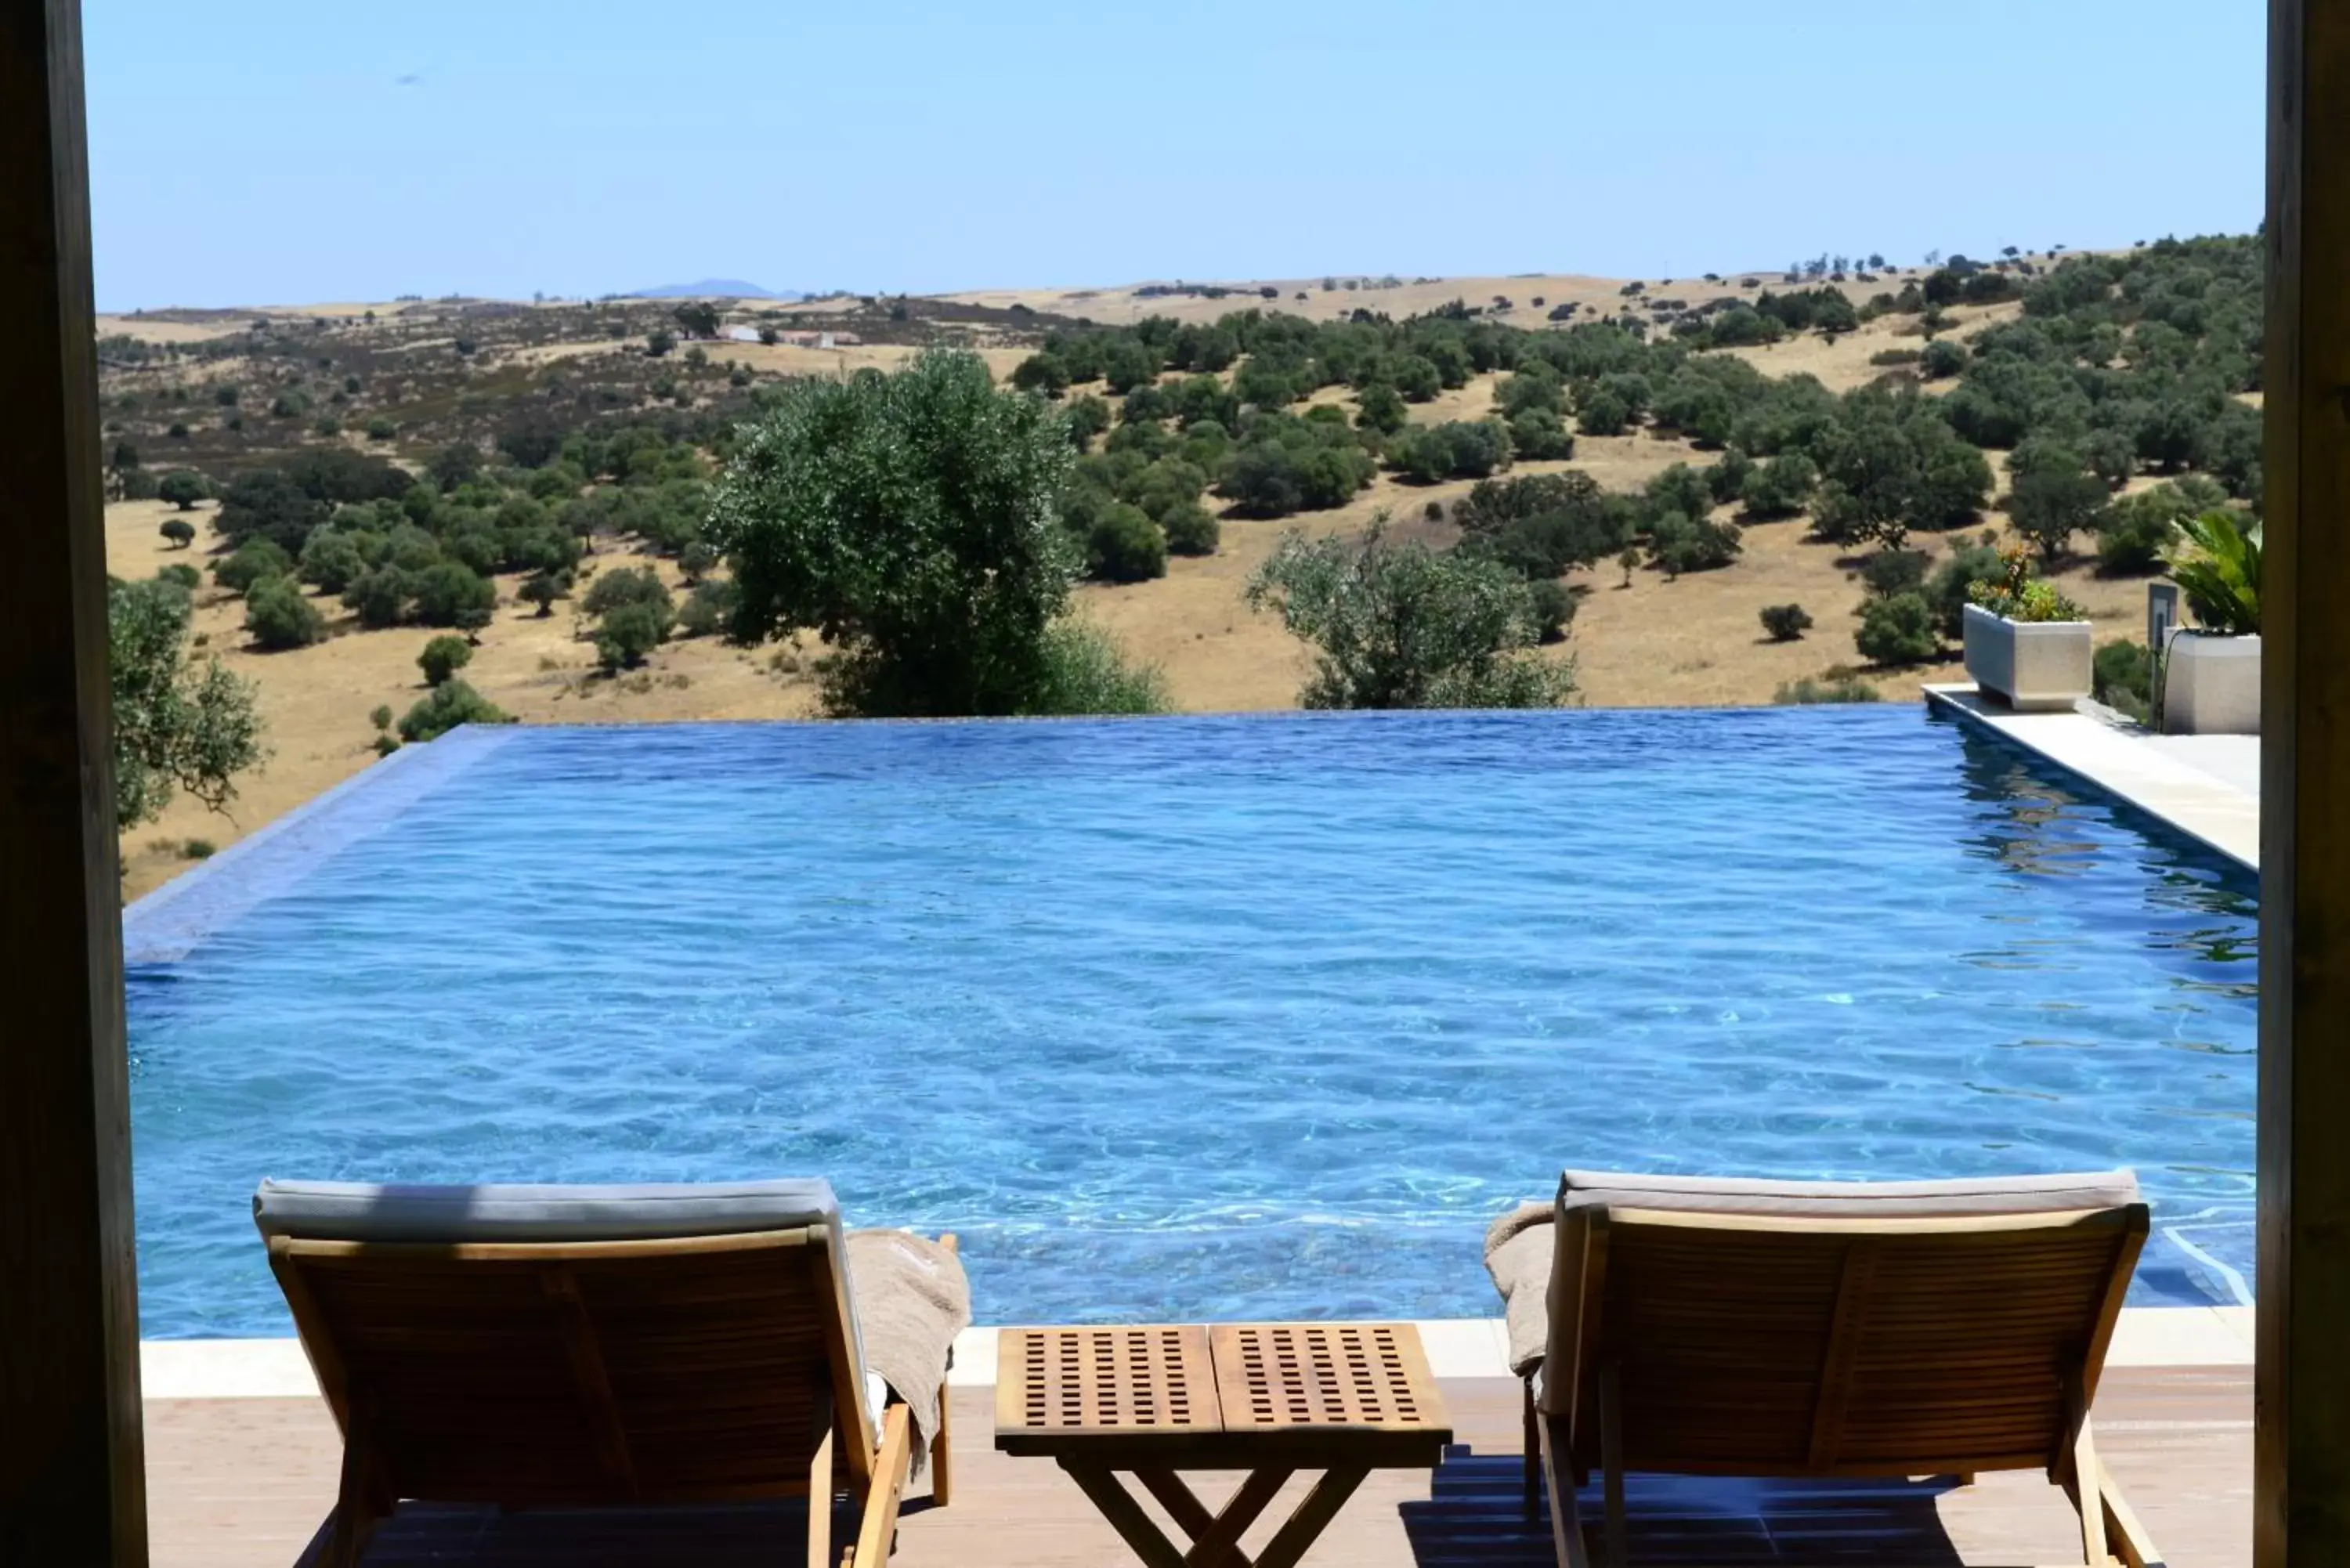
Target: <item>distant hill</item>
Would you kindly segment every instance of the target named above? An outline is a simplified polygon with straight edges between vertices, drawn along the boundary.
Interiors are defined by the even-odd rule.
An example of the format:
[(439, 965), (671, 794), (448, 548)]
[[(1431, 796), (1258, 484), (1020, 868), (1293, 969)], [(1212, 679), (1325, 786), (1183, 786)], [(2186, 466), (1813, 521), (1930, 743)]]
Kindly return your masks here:
[(667, 285), (625, 291), (621, 297), (656, 298), (682, 298), (696, 297), (795, 300), (806, 296), (798, 293), (772, 291), (743, 280), (712, 278), (691, 283)]

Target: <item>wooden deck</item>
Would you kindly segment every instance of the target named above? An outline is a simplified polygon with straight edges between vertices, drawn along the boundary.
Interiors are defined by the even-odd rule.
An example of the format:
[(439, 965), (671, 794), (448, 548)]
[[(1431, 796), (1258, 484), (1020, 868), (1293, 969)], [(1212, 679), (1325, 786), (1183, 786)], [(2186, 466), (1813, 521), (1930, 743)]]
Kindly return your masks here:
[[(1961, 1490), (1943, 1480), (1890, 1484), (1736, 1483), (1635, 1477), (1630, 1489), (1635, 1565), (1861, 1563), (1903, 1568), (2005, 1568), (2079, 1562), (2074, 1519), (2059, 1494), (2033, 1475), (1996, 1475)], [(338, 1446), (323, 1404), (307, 1399), (151, 1400), (147, 1434), (154, 1568), (284, 1568), (302, 1556), (334, 1496)], [(2097, 1407), (2100, 1450), (2175, 1568), (2245, 1568), (2251, 1560), (2251, 1372), (2234, 1368), (2109, 1370)], [(1543, 1568), (1551, 1563), (1545, 1525), (1529, 1529), (1519, 1511), (1519, 1402), (1514, 1382), (1478, 1379), (1443, 1382), (1460, 1445), (1436, 1474), (1376, 1472), (1305, 1561), (1321, 1568)], [(1049, 1461), (1004, 1458), (992, 1450), (993, 1390), (967, 1386), (953, 1391), (956, 1501), (944, 1511), (910, 1500), (895, 1562), (911, 1568), (1128, 1568), (1134, 1560), (1075, 1486)], [(781, 1563), (799, 1561), (802, 1536), (790, 1508), (723, 1510), (689, 1515), (518, 1515), (502, 1520), (465, 1511), (412, 1511), (384, 1533), (369, 1563), (507, 1564)]]

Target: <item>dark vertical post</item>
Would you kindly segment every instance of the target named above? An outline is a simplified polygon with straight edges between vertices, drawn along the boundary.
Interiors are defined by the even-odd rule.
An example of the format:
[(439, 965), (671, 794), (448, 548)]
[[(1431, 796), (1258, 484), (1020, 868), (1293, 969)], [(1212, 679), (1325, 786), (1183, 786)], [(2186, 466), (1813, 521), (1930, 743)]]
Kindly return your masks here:
[(0, 624), (0, 950), (9, 977), (0, 1012), (0, 1564), (139, 1568), (146, 1551), (117, 853), (112, 805), (106, 584), (79, 15), (77, 0), (0, 0), (0, 473), (6, 484), (11, 603)]
[(2271, 0), (2267, 275), (2262, 961), (2255, 1559), (2258, 1568), (2328, 1568), (2350, 1562), (2350, 6), (2326, 0)]

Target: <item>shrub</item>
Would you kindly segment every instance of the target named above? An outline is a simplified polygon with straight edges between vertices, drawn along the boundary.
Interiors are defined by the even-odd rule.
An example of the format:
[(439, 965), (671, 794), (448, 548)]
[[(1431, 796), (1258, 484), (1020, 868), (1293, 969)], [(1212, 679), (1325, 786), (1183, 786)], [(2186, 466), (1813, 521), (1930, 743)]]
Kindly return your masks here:
[(208, 494), (208, 488), (202, 475), (188, 470), (176, 470), (166, 473), (160, 478), (157, 488), (157, 496), (182, 511), (190, 510)]
[(495, 605), (495, 587), (472, 568), (459, 562), (443, 560), (416, 571), (408, 586), (414, 600), (413, 614), (421, 624), (474, 630), (488, 624)]
[(370, 568), (350, 581), (340, 597), (345, 607), (353, 610), (361, 627), (370, 629), (380, 629), (399, 624), (405, 615), (411, 597), (409, 574), (396, 566), (388, 565)]
[(1385, 384), (1375, 384), (1365, 389), (1358, 396), (1357, 428), (1385, 435), (1393, 433), (1405, 428), (1409, 423), (1405, 400), (1396, 388)]
[(649, 604), (666, 608), (672, 607), (671, 592), (652, 567), (618, 568), (598, 575), (581, 600), (580, 609), (589, 616), (601, 617), (629, 605)]
[(1069, 401), (1065, 410), (1072, 441), (1081, 451), (1089, 445), (1092, 438), (1107, 431), (1113, 422), (1108, 403), (1100, 397), (1088, 395)]
[(215, 522), (223, 535), (238, 545), (251, 538), (265, 538), (287, 554), (300, 551), (311, 530), (327, 518), (329, 510), (326, 501), (313, 496), (286, 473), (277, 470), (259, 470), (236, 477), (225, 490)]
[(711, 507), (710, 540), (731, 562), (743, 597), (738, 630), (774, 637), (815, 628), (838, 651), (824, 673), (824, 701), (834, 713), (914, 717), (1017, 712), (1045, 678), (1045, 630), (1066, 609), (1077, 561), (1055, 511), (1076, 459), (1057, 418), (1035, 398), (993, 387), (984, 362), (969, 354), (927, 353), (894, 374), (785, 383), (761, 421), (745, 428)]
[(1928, 379), (1942, 379), (1960, 374), (1968, 363), (1968, 354), (1960, 345), (1947, 339), (1936, 339), (1927, 345), (1918, 358), (1922, 375)]
[(1384, 542), (1382, 518), (1359, 539), (1285, 537), (1252, 578), (1247, 592), (1252, 607), (1274, 607), (1290, 631), (1317, 647), (1316, 670), (1299, 697), (1305, 708), (1557, 707), (1573, 693), (1573, 667), (1538, 658), (1530, 651), (1540, 631), (1528, 586), (1503, 566), (1457, 553), (1440, 556), (1417, 541), (1396, 547)]
[(1162, 528), (1138, 507), (1123, 503), (1113, 503), (1095, 524), (1087, 537), (1089, 576), (1107, 582), (1132, 583), (1164, 576), (1169, 541)]
[(1876, 597), (1886, 597), (1920, 591), (1925, 586), (1929, 558), (1922, 551), (1887, 549), (1875, 553), (1860, 564), (1859, 574), (1867, 591)]
[(1807, 677), (1792, 683), (1783, 683), (1775, 690), (1773, 701), (1780, 705), (1837, 704), (1876, 702), (1882, 700), (1878, 690), (1851, 674), (1843, 674), (1825, 681)]
[(1727, 566), (1742, 549), (1740, 528), (1733, 524), (1713, 522), (1710, 517), (1694, 517), (1675, 509), (1651, 518), (1648, 529), (1649, 560), (1672, 578), (1685, 572), (1716, 569)]
[(601, 617), (594, 640), (600, 666), (608, 674), (637, 666), (665, 639), (672, 623), (672, 613), (667, 605), (640, 600), (618, 606)]
[(244, 627), (258, 647), (273, 651), (308, 646), (321, 639), (325, 628), (324, 618), (290, 577), (272, 575), (255, 581), (247, 591)]
[(1988, 543), (1962, 545), (1933, 572), (1925, 594), (1935, 611), (1937, 628), (1943, 638), (1955, 639), (1962, 636), (1964, 606), (1970, 601), (1975, 584), (1999, 581), (2006, 570), (1997, 549)]
[(1758, 466), (1747, 477), (1740, 493), (1748, 515), (1760, 521), (1795, 515), (1810, 504), (1818, 482), (1818, 469), (1810, 458), (1800, 452), (1786, 452)]
[(192, 593), (201, 584), (201, 576), (196, 567), (185, 563), (172, 563), (161, 567), (156, 574), (158, 579), (171, 584), (186, 593)]
[(2123, 639), (2095, 649), (2093, 684), (2098, 701), (2142, 722), (2151, 708), (2154, 661), (2146, 644)]
[(739, 604), (739, 594), (731, 580), (705, 579), (695, 584), (678, 612), (678, 630), (683, 637), (693, 638), (721, 635), (728, 630)]
[(400, 737), (406, 742), (429, 742), (459, 726), (467, 723), (499, 723), (510, 722), (506, 714), (461, 679), (452, 678), (438, 686), (410, 708), (398, 723)]
[(1546, 646), (1564, 641), (1577, 607), (1577, 602), (1573, 593), (1563, 584), (1555, 580), (1538, 580), (1528, 585), (1537, 643)]
[(1091, 625), (1065, 618), (1048, 628), (1044, 640), (1044, 674), (1021, 711), (1027, 715), (1137, 715), (1164, 712), (1170, 708), (1163, 676), (1157, 668), (1129, 664), (1110, 634)]
[(1196, 502), (1180, 502), (1168, 508), (1159, 518), (1168, 549), (1173, 554), (1190, 556), (1214, 556), (1220, 545), (1221, 528), (1217, 519)]
[(676, 341), (674, 335), (666, 328), (657, 328), (648, 335), (645, 351), (648, 358), (663, 358), (673, 350)]
[(154, 819), (179, 790), (219, 810), (234, 795), (234, 776), (258, 763), (264, 754), (254, 689), (213, 659), (195, 669), (186, 661), (191, 601), (186, 592), (171, 583), (112, 581), (109, 585), (109, 669), (112, 714), (114, 806), (119, 829)]
[(1399, 433), (1388, 445), (1388, 462), (1406, 477), (1425, 483), (1453, 477), (1483, 478), (1508, 465), (1512, 453), (1509, 430), (1496, 419), (1473, 421), (1457, 421), (1410, 429)]
[(464, 639), (452, 635), (441, 635), (431, 639), (425, 645), (417, 660), (428, 686), (438, 687), (452, 678), (455, 671), (471, 662), (472, 647)]
[(301, 551), (297, 571), (300, 579), (329, 594), (340, 595), (366, 570), (367, 559), (358, 539), (338, 528), (323, 527), (314, 531)]
[(1854, 639), (1859, 652), (1872, 662), (1883, 666), (1899, 666), (1929, 661), (1938, 658), (1942, 650), (1932, 608), (1922, 594), (1913, 592), (1867, 599), (1862, 609), (1862, 623)]
[(265, 577), (284, 576), (292, 570), (293, 561), (286, 552), (267, 536), (258, 535), (249, 539), (228, 556), (216, 563), (212, 569), (215, 582), (231, 591), (241, 594), (248, 592), (254, 584)]
[(365, 428), (365, 433), (369, 441), (380, 442), (393, 440), (398, 435), (398, 427), (390, 418), (379, 415), (369, 419)]
[(1792, 603), (1764, 607), (1760, 613), (1761, 623), (1773, 642), (1786, 642), (1800, 639), (1804, 632), (1814, 625), (1813, 619), (1800, 605)]
[(393, 710), (387, 704), (380, 704), (369, 715), (370, 722), (378, 732), (389, 731), (394, 721)]
[(2113, 502), (2096, 521), (2100, 572), (2108, 575), (2142, 575), (2161, 570), (2163, 554), (2177, 536), (2181, 522), (2224, 504), (2226, 493), (2220, 486), (2200, 476), (2189, 474)]
[(160, 526), (161, 536), (177, 549), (185, 549), (191, 546), (196, 535), (196, 532), (192, 524), (177, 517), (165, 520)]

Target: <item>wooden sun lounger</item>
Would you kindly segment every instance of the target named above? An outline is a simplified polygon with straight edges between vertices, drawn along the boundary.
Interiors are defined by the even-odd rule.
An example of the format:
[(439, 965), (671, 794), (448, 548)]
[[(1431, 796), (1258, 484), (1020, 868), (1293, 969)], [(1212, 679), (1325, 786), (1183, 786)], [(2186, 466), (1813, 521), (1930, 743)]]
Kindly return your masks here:
[(1551, 1499), (1555, 1552), (1565, 1568), (1590, 1563), (1575, 1492), (1596, 1468), (1604, 1477), (1603, 1561), (1623, 1568), (1627, 1548), (1623, 1479), (1627, 1470), (1746, 1477), (1905, 1477), (2043, 1469), (2079, 1511), (2081, 1554), (2089, 1564), (2160, 1568), (2161, 1558), (2097, 1458), (2091, 1413), (2104, 1361), (2149, 1221), (2126, 1173), (2105, 1177), (2103, 1199), (2086, 1203), (2054, 1180), (2003, 1212), (1969, 1213), (1962, 1184), (1912, 1184), (1905, 1188), (1751, 1183), (1743, 1195), (1680, 1183), (1570, 1174), (1561, 1188), (1540, 1393), (1527, 1381), (1529, 1509), (1537, 1463)]
[[(762, 1185), (818, 1190), (786, 1223), (674, 1237), (640, 1233), (654, 1217), (609, 1240), (415, 1240), (416, 1221), (380, 1235), (304, 1234), (300, 1218), (273, 1220), (257, 1199), (271, 1262), (345, 1442), (338, 1501), (309, 1557), (333, 1568), (357, 1568), (373, 1534), (401, 1501), (488, 1504), (502, 1510), (737, 1503), (807, 1497), (807, 1563), (824, 1568), (881, 1568), (890, 1552), (914, 1439), (908, 1407), (893, 1399), (878, 1410), (858, 1348), (837, 1209), (821, 1183)], [(845, 1493), (858, 1517), (853, 1546), (833, 1555), (834, 1501)], [(949, 1491), (942, 1397), (931, 1495), (941, 1505)]]

